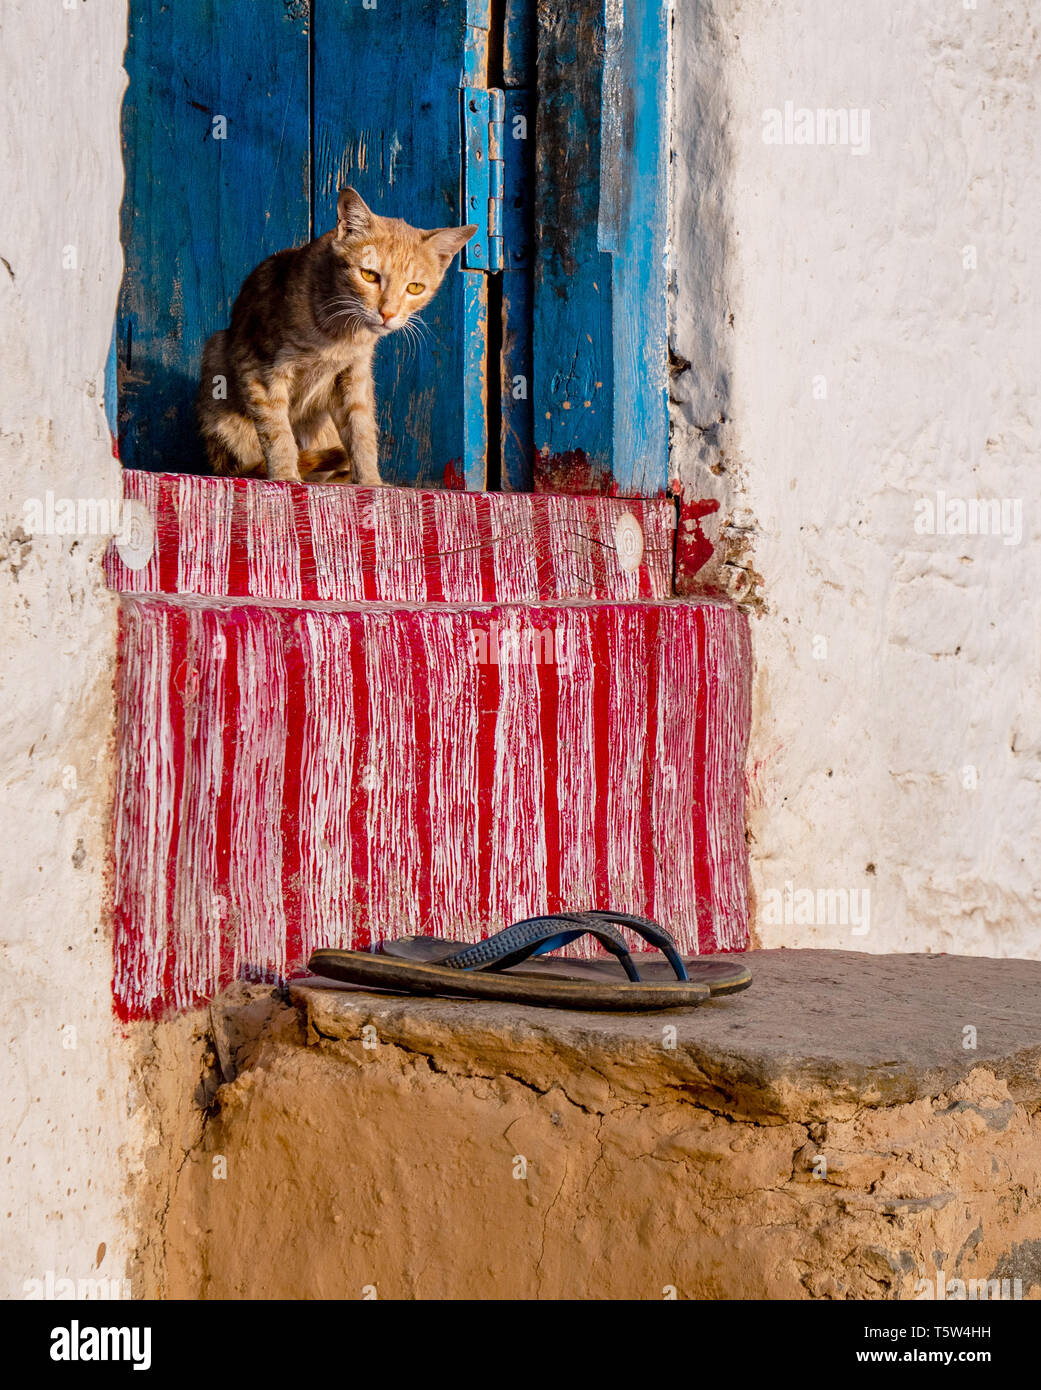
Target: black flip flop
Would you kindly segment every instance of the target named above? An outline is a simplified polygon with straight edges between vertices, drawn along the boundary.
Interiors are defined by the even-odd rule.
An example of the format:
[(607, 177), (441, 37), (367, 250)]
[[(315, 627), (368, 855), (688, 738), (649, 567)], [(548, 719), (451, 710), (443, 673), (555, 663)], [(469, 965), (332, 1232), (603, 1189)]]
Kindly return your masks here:
[[(592, 911), (541, 916), (521, 921), (486, 940), (471, 944), (429, 937), (413, 937), (384, 943), (377, 953), (319, 949), (310, 957), (309, 968), (315, 974), (355, 984), (415, 995), (445, 995), (599, 1011), (644, 1011), (697, 1005), (714, 995), (736, 992), (751, 984), (751, 972), (738, 961), (683, 960), (670, 933), (648, 919), (611, 912)], [(555, 958), (534, 960), (588, 933), (594, 936), (616, 957), (628, 981), (618, 979), (618, 967), (610, 961)], [(640, 957), (639, 970), (616, 923), (628, 926), (663, 952), (665, 961)]]

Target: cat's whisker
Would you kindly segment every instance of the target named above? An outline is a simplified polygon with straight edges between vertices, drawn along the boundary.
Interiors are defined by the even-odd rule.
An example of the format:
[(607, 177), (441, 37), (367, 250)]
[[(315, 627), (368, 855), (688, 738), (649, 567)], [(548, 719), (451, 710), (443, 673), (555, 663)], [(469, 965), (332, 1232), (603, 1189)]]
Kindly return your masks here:
[(401, 327), (400, 331), (403, 336), (407, 346), (404, 354), (406, 362), (412, 362), (416, 357), (418, 348), (420, 341), (410, 322), (406, 321)]

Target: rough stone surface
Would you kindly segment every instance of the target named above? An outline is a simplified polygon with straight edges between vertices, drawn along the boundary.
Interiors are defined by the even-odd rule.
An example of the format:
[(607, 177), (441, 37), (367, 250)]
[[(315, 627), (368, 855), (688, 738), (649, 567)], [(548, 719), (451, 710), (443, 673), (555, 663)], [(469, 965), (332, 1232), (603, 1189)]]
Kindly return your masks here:
[(756, 981), (750, 992), (689, 1011), (623, 1018), (443, 1000), (412, 1000), (317, 984), (294, 985), (287, 1006), (269, 990), (240, 988), (211, 1011), (214, 1066), (211, 1112), (170, 1186), (163, 1227), (168, 1263), (153, 1270), (153, 1291), (178, 1297), (379, 1297), (485, 1298), (686, 1297), (912, 1298), (934, 1279), (1020, 1279), (1023, 1297), (1041, 1297), (1041, 965), (1030, 962), (768, 950), (751, 956)]

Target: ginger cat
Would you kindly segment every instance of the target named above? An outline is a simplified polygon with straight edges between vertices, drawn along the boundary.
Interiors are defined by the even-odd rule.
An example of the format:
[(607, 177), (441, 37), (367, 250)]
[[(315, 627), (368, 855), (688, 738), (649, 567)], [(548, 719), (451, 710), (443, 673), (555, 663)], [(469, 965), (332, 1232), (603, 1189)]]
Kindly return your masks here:
[(338, 192), (337, 228), (301, 247), (282, 251), (262, 262), (246, 280), (233, 306), (230, 327), (211, 336), (204, 347), (197, 410), (210, 464), (215, 474), (250, 474), (288, 481), (348, 481), (380, 486), (372, 359), (379, 339), (404, 327), (434, 297), (453, 258), (477, 231), (476, 225), (422, 231), (403, 221), (374, 214), (352, 188)]

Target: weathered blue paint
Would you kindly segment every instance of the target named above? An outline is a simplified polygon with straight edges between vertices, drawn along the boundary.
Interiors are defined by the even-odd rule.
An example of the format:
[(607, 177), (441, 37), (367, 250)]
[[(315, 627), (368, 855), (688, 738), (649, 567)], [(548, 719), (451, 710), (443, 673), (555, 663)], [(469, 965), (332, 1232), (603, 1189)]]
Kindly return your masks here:
[(489, 89), (488, 132), (489, 188), (488, 229), (488, 253), (489, 271), (501, 271), (503, 267), (503, 204), (504, 182), (503, 151), (503, 125), (505, 110), (505, 95), (500, 89)]
[(207, 335), (228, 322), (231, 305), (247, 273), (269, 254), (307, 239), (309, 170), (307, 6), (241, 0), (131, 0), (125, 64), (129, 80), (122, 117), (126, 178), (122, 217), (125, 272), (117, 318), (119, 395), (118, 428), (121, 457), (127, 466), (184, 471), (203, 466), (193, 412), (202, 347)]
[(104, 382), (104, 405), (107, 423), (113, 441), (118, 441), (118, 364), (117, 360), (118, 320), (113, 326), (113, 331), (106, 363)]
[(505, 102), (502, 90), (464, 87), (460, 91), (464, 144), (464, 214), (481, 229), (463, 250), (463, 264), (466, 269), (480, 269), (491, 273), (501, 270), (503, 262), (502, 229), (503, 166), (502, 153), (502, 131)]
[(502, 465), (502, 486), (509, 491), (531, 491), (532, 483), (533, 431), (532, 410), (532, 201), (532, 168), (534, 104), (528, 89), (507, 89), (503, 130), (504, 189), (503, 210), (502, 359), (501, 363)]
[(465, 3), (467, 33), (464, 60), (464, 71), (461, 85), (481, 87), (486, 85), (490, 27), (491, 23), (491, 0), (444, 0), (445, 5)]
[(465, 489), (472, 491), (481, 491), (485, 488), (488, 435), (488, 279), (482, 272), (462, 272), (460, 278), (464, 295), (464, 319), (467, 330), (463, 338), (464, 354), (462, 378), (465, 384), (462, 400), (461, 418), (464, 434), (462, 464), (456, 471), (462, 473)]
[(614, 475), (623, 492), (651, 495), (666, 486), (668, 471), (667, 306), (668, 134), (667, 115), (668, 16), (664, 0), (608, 0), (605, 56), (599, 247), (613, 257), (613, 289)]
[[(400, 0), (371, 9), (345, 0), (321, 0), (315, 5), (313, 90), (316, 232), (334, 225), (337, 188), (350, 183), (381, 215), (398, 216), (424, 228), (464, 223), (461, 181), (463, 158), (459, 91), (487, 38), (487, 18), (481, 27), (481, 6), (461, 0)], [(465, 423), (481, 391), (475, 378), (466, 374), (466, 363), (475, 356), (470, 336), (482, 330), (464, 283), (465, 273), (453, 264), (437, 297), (423, 314), (429, 331), (423, 348), (414, 352), (404, 336), (388, 338), (377, 351), (377, 394), (381, 435), (381, 469), (388, 482), (439, 485), (449, 464), (467, 476), (469, 486), (482, 486), (486, 446)]]
[(533, 0), (505, 0), (503, 60), (503, 85), (508, 88), (530, 87), (535, 82), (535, 28)]
[(597, 473), (609, 476), (613, 468), (612, 258), (599, 252), (596, 217), (600, 198), (601, 63), (596, 49), (603, 36), (603, 0), (577, 0), (573, 6), (539, 12), (537, 73), (538, 87), (535, 170), (534, 363), (534, 424), (537, 459), (536, 485), (545, 491), (566, 490), (570, 480), (559, 464), (580, 454)]
[(665, 0), (579, 0), (569, 8), (539, 7), (537, 45), (539, 104), (536, 156), (536, 256), (534, 282), (534, 410), (537, 486), (549, 490), (601, 483), (631, 495), (653, 494), (667, 484), (667, 332), (665, 282), (668, 135), (666, 121), (667, 26)]
[(491, 95), (486, 89), (464, 86), (460, 91), (464, 144), (464, 202), (466, 218), (480, 229), (463, 251), (463, 263), (466, 269), (487, 271), (492, 266), (488, 235), (490, 229), (489, 202), (492, 195), (489, 138)]
[[(123, 230), (127, 266), (117, 325), (120, 452), (130, 466), (184, 469), (200, 464), (193, 406), (201, 344), (227, 317), (244, 276), (266, 255), (332, 226), (337, 188), (350, 181), (377, 211), (430, 227), (474, 219), (481, 227), (469, 265), (496, 266), (483, 183), (465, 188), (464, 117), (472, 91), (477, 116), (496, 115), (487, 90), (491, 0), (377, 0), (131, 0), (124, 123), (127, 175)], [(568, 8), (510, 0), (495, 11), (504, 24), (502, 77), (508, 105), (500, 143), (504, 169), (502, 314), (502, 408), (503, 485), (516, 491), (532, 486), (531, 460), (540, 456), (536, 485), (548, 489), (602, 482), (632, 493), (656, 493), (667, 477), (665, 266), (667, 142), (665, 125), (666, 17), (664, 0), (579, 0)], [(417, 356), (403, 338), (381, 344), (377, 370), (385, 475), (393, 482), (438, 484), (448, 469), (473, 489), (484, 486), (487, 451), (488, 305), (486, 270), (453, 268), (426, 315), (430, 335)], [(484, 174), (491, 186), (497, 131), (486, 128)], [(515, 138), (515, 117), (527, 119), (528, 142)]]

